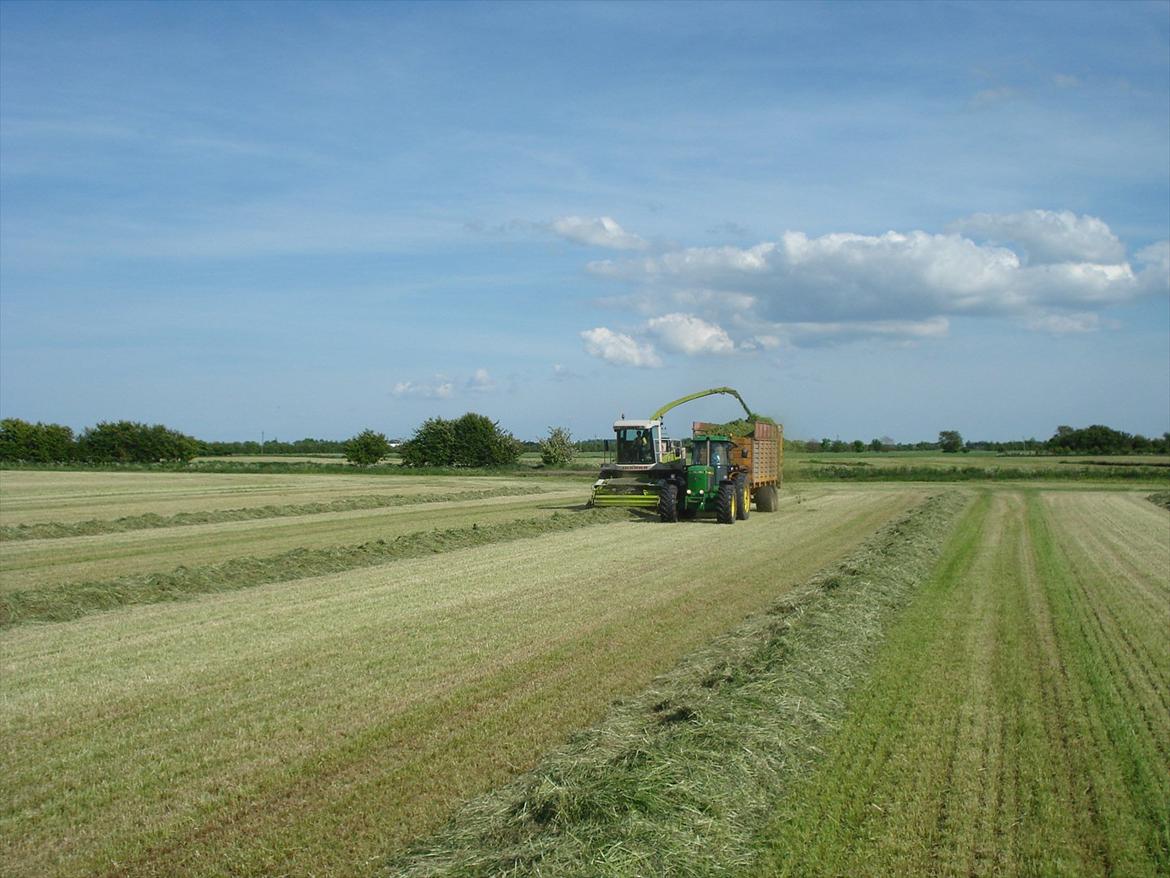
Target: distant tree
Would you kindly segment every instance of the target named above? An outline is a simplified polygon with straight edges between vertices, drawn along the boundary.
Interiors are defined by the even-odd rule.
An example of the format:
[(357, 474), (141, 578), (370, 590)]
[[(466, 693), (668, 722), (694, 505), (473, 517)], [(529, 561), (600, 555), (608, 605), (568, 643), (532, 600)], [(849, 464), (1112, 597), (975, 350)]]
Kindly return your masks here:
[(0, 422), (0, 460), (22, 461), (44, 463), (64, 462), (74, 458), (76, 450), (73, 433), (70, 427), (55, 424), (31, 423), (18, 419), (5, 419)]
[(501, 429), (498, 423), (483, 415), (469, 412), (455, 421), (455, 464), (459, 466), (480, 467), (492, 467), (513, 464), (519, 459), (520, 445), (510, 433)]
[(881, 452), (884, 450), (884, 446), (883, 441), (879, 438), (874, 438), (871, 442), (869, 446), (870, 450), (874, 452)]
[(359, 466), (368, 466), (376, 464), (390, 453), (390, 445), (384, 434), (366, 428), (360, 433), (349, 439), (344, 446), (344, 453), (348, 462)]
[(1064, 426), (1058, 427), (1056, 433), (1048, 440), (1047, 444), (1050, 450), (1061, 453), (1104, 454), (1131, 453), (1134, 449), (1134, 437), (1127, 433), (1099, 424), (1077, 429)]
[(832, 440), (826, 437), (821, 440), (820, 445), (820, 450), (825, 452), (832, 451)]
[(866, 446), (864, 442), (860, 440), (854, 440), (852, 443), (852, 450), (856, 453), (861, 453), (865, 451)]
[(497, 467), (515, 463), (519, 456), (520, 446), (511, 434), (500, 429), (497, 423), (482, 415), (470, 412), (457, 419), (451, 420), (436, 417), (427, 420), (419, 427), (414, 436), (400, 448), (403, 464), (409, 466), (442, 466)]
[(423, 466), (451, 466), (454, 462), (455, 436), (453, 421), (437, 417), (425, 420), (416, 431), (413, 437), (402, 445), (399, 450), (404, 465), (416, 467)]
[(128, 421), (100, 422), (95, 426), (86, 429), (78, 440), (78, 455), (85, 460), (98, 463), (127, 463), (188, 462), (198, 453), (200, 443), (194, 438), (160, 425), (149, 426), (145, 424)]
[(843, 440), (837, 439), (832, 441), (829, 450), (835, 453), (841, 453), (849, 450), (849, 447)]
[(821, 450), (822, 448), (821, 442), (814, 440), (808, 440), (805, 444), (805, 451), (809, 453), (815, 453)]
[(959, 431), (949, 430), (947, 431), (940, 431), (938, 443), (940, 449), (946, 453), (956, 453), (962, 450), (963, 446), (963, 441)]
[(577, 452), (568, 428), (558, 427), (549, 427), (548, 437), (540, 441), (539, 446), (542, 462), (547, 466), (561, 466), (571, 462)]

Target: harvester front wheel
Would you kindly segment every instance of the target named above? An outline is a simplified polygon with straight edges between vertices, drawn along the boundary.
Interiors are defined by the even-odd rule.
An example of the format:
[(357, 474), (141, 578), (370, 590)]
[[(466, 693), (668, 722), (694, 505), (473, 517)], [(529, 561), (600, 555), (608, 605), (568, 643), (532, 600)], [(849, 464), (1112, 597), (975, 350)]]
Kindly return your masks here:
[(737, 509), (737, 485), (733, 482), (725, 482), (719, 486), (716, 501), (716, 520), (722, 524), (732, 524), (736, 521)]
[(750, 513), (750, 504), (751, 500), (750, 491), (747, 478), (743, 473), (736, 477), (737, 502), (736, 517), (740, 520), (747, 520)]
[(661, 521), (667, 523), (673, 523), (678, 521), (678, 502), (677, 487), (673, 484), (668, 483), (660, 489), (659, 496), (658, 509)]

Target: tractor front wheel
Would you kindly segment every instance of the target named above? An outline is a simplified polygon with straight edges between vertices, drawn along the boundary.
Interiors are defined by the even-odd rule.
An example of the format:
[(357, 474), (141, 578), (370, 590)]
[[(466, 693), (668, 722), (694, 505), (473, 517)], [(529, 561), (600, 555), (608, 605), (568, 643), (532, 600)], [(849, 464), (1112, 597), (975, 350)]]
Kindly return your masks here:
[(716, 520), (722, 524), (733, 524), (737, 516), (737, 485), (733, 482), (725, 482), (719, 486), (716, 501)]
[(747, 520), (750, 513), (750, 504), (751, 500), (750, 491), (746, 475), (741, 474), (736, 478), (737, 502), (736, 517), (740, 520)]
[(658, 508), (661, 521), (665, 523), (673, 523), (678, 521), (678, 502), (677, 487), (673, 484), (667, 483), (660, 488)]

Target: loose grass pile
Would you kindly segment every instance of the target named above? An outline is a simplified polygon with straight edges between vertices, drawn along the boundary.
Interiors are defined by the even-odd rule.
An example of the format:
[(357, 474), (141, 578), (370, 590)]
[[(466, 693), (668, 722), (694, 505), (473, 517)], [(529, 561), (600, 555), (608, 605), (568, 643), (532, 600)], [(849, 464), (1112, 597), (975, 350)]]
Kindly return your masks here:
[(1170, 509), (1170, 491), (1163, 491), (1150, 494), (1147, 498), (1148, 500), (1156, 505), (1166, 509)]
[(491, 489), (424, 495), (362, 495), (324, 502), (188, 512), (165, 516), (150, 513), (113, 519), (95, 519), (72, 523), (50, 522), (0, 526), (0, 542), (72, 537), (187, 526), (395, 507), (400, 506), (455, 501), (465, 501), (545, 493), (545, 489), (536, 487), (505, 486)]
[(218, 564), (189, 567), (182, 566), (169, 573), (131, 575), (104, 581), (92, 581), (11, 592), (0, 598), (0, 629), (25, 622), (57, 622), (77, 618), (89, 613), (132, 604), (145, 604), (187, 599), (197, 594), (230, 591), (264, 584), (292, 580), (372, 566), (398, 560), (608, 523), (632, 517), (631, 511), (619, 509), (592, 509), (569, 513), (554, 512), (552, 516), (522, 519), (503, 523), (410, 533), (390, 540), (380, 539), (357, 544), (315, 549), (301, 548), (271, 556), (237, 558)]
[(819, 740), (842, 719), (845, 696), (865, 674), (888, 623), (929, 574), (950, 529), (968, 502), (967, 496), (949, 492), (933, 498), (883, 530), (841, 564), (685, 660), (640, 696), (617, 705), (601, 725), (580, 735), (530, 773), (496, 793), (469, 803), (442, 832), (386, 865), (389, 874), (412, 876), (461, 875), (724, 875), (748, 864), (753, 857), (753, 836), (792, 780), (804, 775), (817, 757)]

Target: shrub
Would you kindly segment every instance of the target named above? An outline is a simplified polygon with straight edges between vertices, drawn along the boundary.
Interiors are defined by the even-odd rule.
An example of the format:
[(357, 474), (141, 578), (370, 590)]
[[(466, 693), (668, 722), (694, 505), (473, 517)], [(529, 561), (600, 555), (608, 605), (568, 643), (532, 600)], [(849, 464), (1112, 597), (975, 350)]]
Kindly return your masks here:
[(390, 445), (384, 434), (367, 429), (347, 440), (344, 446), (344, 453), (347, 460), (352, 464), (362, 466), (367, 466), (375, 464), (390, 453)]
[(455, 443), (454, 422), (438, 417), (434, 417), (425, 421), (417, 430), (411, 440), (403, 444), (400, 450), (403, 464), (410, 466), (449, 466), (453, 464)]
[(510, 433), (500, 429), (497, 423), (482, 415), (468, 413), (454, 421), (436, 417), (428, 419), (418, 429), (413, 437), (401, 449), (403, 464), (409, 466), (447, 466), (488, 467), (501, 466), (515, 463), (519, 456), (519, 445)]
[(572, 440), (571, 434), (568, 429), (561, 427), (550, 427), (548, 437), (540, 442), (540, 451), (542, 462), (549, 466), (560, 466), (571, 462), (576, 453), (576, 448)]

